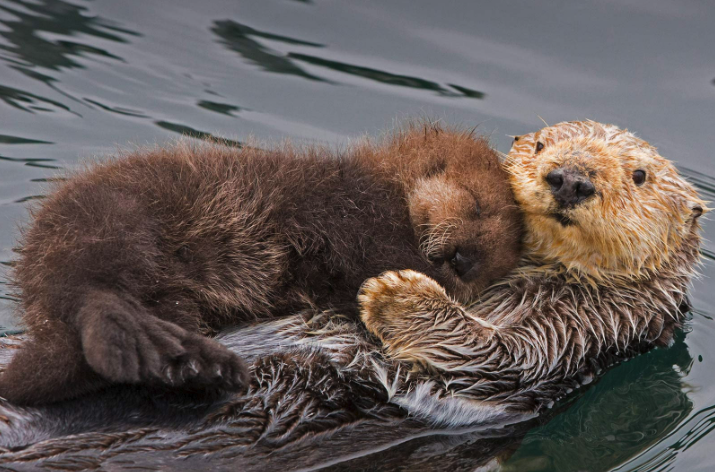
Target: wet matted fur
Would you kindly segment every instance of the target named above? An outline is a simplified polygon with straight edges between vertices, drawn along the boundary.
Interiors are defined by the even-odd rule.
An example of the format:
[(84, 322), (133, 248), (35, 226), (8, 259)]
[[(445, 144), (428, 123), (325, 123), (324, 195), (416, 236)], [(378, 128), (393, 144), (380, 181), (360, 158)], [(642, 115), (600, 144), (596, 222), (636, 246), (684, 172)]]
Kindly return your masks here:
[[(608, 151), (587, 162), (606, 164), (622, 178), (608, 181), (614, 195), (598, 197), (612, 204), (633, 181), (633, 171), (645, 169), (657, 188), (630, 188), (629, 203), (651, 202), (648, 216), (658, 215), (645, 238), (658, 245), (667, 240), (669, 250), (652, 263), (642, 263), (653, 255), (642, 251), (624, 259), (622, 273), (610, 266), (599, 274), (583, 262), (572, 266), (562, 251), (555, 257), (531, 247), (520, 268), (505, 282), (494, 286), (474, 306), (460, 307), (435, 281), (415, 272), (390, 273), (368, 282), (363, 289), (363, 315), (373, 337), (351, 316), (309, 309), (300, 314), (221, 334), (220, 342), (251, 361), (251, 384), (247, 394), (230, 394), (208, 402), (182, 399), (174, 392), (162, 395), (129, 386), (115, 387), (87, 398), (41, 407), (19, 407), (6, 402), (0, 403), (1, 464), (20, 470), (53, 469), (85, 466), (121, 468), (170, 466), (189, 469), (207, 461), (220, 470), (233, 470), (236, 466), (262, 470), (268, 457), (276, 467), (288, 470), (327, 465), (339, 454), (384, 448), (410, 430), (420, 435), (425, 429), (410, 418), (436, 426), (480, 425), (475, 438), (488, 438), (482, 456), (473, 448), (430, 457), (431, 446), (406, 457), (414, 467), (471, 470), (491, 457), (518, 439), (524, 423), (504, 429), (490, 427), (524, 419), (619, 359), (669, 341), (687, 306), (685, 292), (697, 262), (700, 240), (698, 218), (705, 208), (690, 185), (647, 144), (614, 127), (590, 122), (563, 124), (519, 139), (509, 159), (515, 180), (526, 176), (519, 166), (525, 160), (526, 169), (538, 169), (538, 153), (548, 164), (516, 192), (521, 204), (541, 193), (545, 209), (527, 213), (527, 240), (548, 240), (542, 231), (570, 231), (575, 241), (603, 213), (592, 214), (605, 203), (595, 198), (585, 206), (568, 209), (570, 223), (555, 217), (549, 191), (540, 179), (575, 154), (582, 154), (579, 137), (600, 141)], [(534, 136), (549, 145), (560, 139), (557, 158), (549, 154)], [(664, 240), (653, 238), (652, 228), (661, 228)], [(615, 205), (616, 215), (637, 210)], [(638, 228), (631, 216), (618, 224)], [(359, 471), (370, 460), (362, 457), (354, 465)], [(620, 159), (634, 153), (636, 167)], [(0, 349), (0, 364), (7, 363), (7, 350)], [(499, 441), (500, 434), (513, 437), (505, 443)]]
[(492, 280), (508, 273), (518, 262), (522, 222), (505, 172), (487, 141), (467, 133), (427, 124), (406, 127), (377, 142), (363, 141), (340, 153), (319, 147), (297, 148), (289, 145), (267, 150), (185, 142), (170, 148), (141, 151), (92, 166), (68, 178), (38, 206), (21, 242), (20, 257), (13, 275), (21, 300), (22, 319), (32, 337), (0, 378), (0, 396), (22, 403), (50, 402), (94, 390), (109, 382), (162, 384), (174, 387), (240, 389), (246, 381), (246, 368), (238, 356), (204, 335), (220, 328), (245, 322), (295, 313), (309, 305), (357, 314), (356, 295), (361, 282), (386, 270), (414, 268), (435, 278), (460, 300), (469, 301)]
[[(615, 126), (586, 121), (562, 123), (516, 138), (506, 162), (517, 200), (525, 215), (525, 257), (520, 267), (505, 280), (492, 287), (474, 303), (464, 305), (450, 297), (437, 282), (415, 271), (391, 272), (366, 282), (361, 291), (362, 318), (369, 330), (382, 340), (386, 353), (439, 380), (434, 387), (458, 398), (535, 407), (569, 389), (579, 380), (591, 378), (605, 358), (623, 356), (670, 342), (675, 328), (681, 323), (688, 285), (698, 263), (701, 238), (698, 219), (707, 209), (693, 187), (680, 176), (675, 168), (648, 143)], [(563, 187), (568, 184), (573, 191), (567, 195)]]

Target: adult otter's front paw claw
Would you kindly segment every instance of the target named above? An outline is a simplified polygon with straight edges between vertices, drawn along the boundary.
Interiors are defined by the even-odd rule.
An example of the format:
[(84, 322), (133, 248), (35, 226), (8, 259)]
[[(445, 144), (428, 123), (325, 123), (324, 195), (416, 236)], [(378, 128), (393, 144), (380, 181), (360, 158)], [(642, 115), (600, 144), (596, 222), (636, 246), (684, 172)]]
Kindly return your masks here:
[(443, 287), (426, 275), (412, 270), (386, 272), (377, 277), (366, 280), (361, 287), (358, 297), (361, 310), (361, 317), (368, 330), (378, 337), (387, 345), (398, 342), (411, 332), (420, 324), (437, 311), (442, 311), (449, 308), (456, 309), (456, 303), (448, 297)]

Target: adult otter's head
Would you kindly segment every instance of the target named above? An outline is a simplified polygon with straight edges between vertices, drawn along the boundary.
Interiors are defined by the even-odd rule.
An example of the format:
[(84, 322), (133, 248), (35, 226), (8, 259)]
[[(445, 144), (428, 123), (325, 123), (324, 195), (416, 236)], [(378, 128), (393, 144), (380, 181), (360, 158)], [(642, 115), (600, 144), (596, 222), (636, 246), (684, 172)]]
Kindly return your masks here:
[(610, 277), (641, 278), (658, 271), (676, 255), (684, 245), (699, 245), (698, 219), (707, 208), (693, 187), (682, 178), (672, 164), (657, 153), (655, 148), (627, 131), (612, 125), (584, 121), (560, 123), (530, 134), (516, 137), (506, 162), (517, 200), (524, 212), (526, 229), (525, 246), (532, 255), (547, 261), (562, 263), (567, 270), (601, 281)]
[(424, 163), (430, 163), (432, 167), (423, 172), (410, 183), (408, 197), (410, 217), (420, 242), (420, 247), (440, 275), (440, 281), (450, 295), (461, 301), (474, 300), (481, 290), (516, 267), (521, 256), (522, 215), (514, 199), (507, 173), (500, 162), (497, 154), (483, 138), (476, 139), (469, 133), (429, 129), (414, 136), (416, 149), (411, 164), (413, 169), (425, 170)]

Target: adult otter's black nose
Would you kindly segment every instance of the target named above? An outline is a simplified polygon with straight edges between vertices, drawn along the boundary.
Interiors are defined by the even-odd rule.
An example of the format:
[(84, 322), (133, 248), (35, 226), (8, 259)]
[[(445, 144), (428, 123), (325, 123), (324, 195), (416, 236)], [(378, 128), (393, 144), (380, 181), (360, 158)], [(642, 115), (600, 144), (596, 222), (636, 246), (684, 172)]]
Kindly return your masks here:
[(595, 194), (595, 187), (591, 181), (581, 173), (568, 169), (560, 168), (550, 172), (545, 179), (550, 186), (554, 198), (560, 207), (572, 207), (586, 200)]

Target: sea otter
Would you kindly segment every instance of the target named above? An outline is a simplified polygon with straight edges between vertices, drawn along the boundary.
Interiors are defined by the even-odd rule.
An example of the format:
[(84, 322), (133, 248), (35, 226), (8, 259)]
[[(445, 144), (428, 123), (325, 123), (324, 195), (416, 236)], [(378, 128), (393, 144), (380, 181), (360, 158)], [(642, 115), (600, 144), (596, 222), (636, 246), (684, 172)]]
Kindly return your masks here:
[[(420, 426), (406, 424), (405, 416), (436, 426), (478, 425), (519, 421), (581, 383), (611, 361), (651, 347), (654, 343), (667, 343), (687, 308), (685, 291), (697, 261), (700, 239), (698, 218), (706, 209), (692, 187), (649, 145), (617, 127), (590, 122), (564, 123), (517, 139), (507, 161), (519, 202), (526, 210), (526, 238), (529, 250), (519, 268), (466, 309), (447, 298), (439, 284), (418, 273), (393, 273), (368, 281), (362, 290), (363, 316), (375, 337), (366, 333), (363, 323), (335, 312), (309, 307), (299, 314), (221, 333), (218, 342), (252, 362), (250, 388), (246, 394), (230, 394), (208, 403), (121, 385), (84, 398), (41, 407), (19, 407), (8, 402), (0, 402), (0, 447), (6, 448), (0, 463), (21, 470), (77, 465), (120, 469), (159, 464), (190, 468), (194, 465), (262, 470), (266, 459), (287, 470), (314, 467), (357, 452), (384, 448), (408, 434), (425, 435)], [(620, 229), (611, 236), (645, 249), (636, 254), (620, 253), (622, 272), (611, 266), (570, 265), (567, 252), (548, 252), (548, 240), (564, 244), (569, 233), (575, 242), (584, 237), (573, 231), (594, 231), (615, 224)], [(609, 173), (588, 175), (595, 193), (572, 206), (560, 204), (551, 183), (541, 181), (553, 171), (585, 163)], [(0, 341), (0, 366), (7, 363), (18, 341)], [(624, 246), (606, 242), (598, 249), (608, 255)], [(482, 446), (465, 451), (471, 465)], [(415, 454), (409, 457), (419, 465), (425, 455)], [(480, 426), (477, 438), (492, 434)], [(512, 432), (499, 427), (496, 435)], [(613, 214), (600, 211), (607, 204)], [(648, 232), (638, 229), (647, 222)], [(659, 250), (657, 261), (649, 260)]]
[(260, 149), (183, 143), (170, 148), (141, 151), (92, 166), (69, 177), (41, 203), (23, 239), (13, 277), (22, 299), (23, 321), (31, 338), (0, 378), (0, 396), (22, 404), (52, 402), (94, 390), (109, 383), (156, 384), (183, 388), (240, 390), (248, 380), (246, 368), (240, 357), (203, 334), (244, 322), (291, 314), (307, 306), (336, 309), (343, 314), (357, 313), (355, 297), (362, 281), (390, 269), (415, 269), (439, 280), (456, 299), (467, 301), (518, 264), (522, 220), (497, 154), (485, 140), (469, 133), (427, 124), (409, 126), (376, 143), (365, 141), (339, 153), (321, 147)]
[(416, 271), (389, 272), (365, 282), (361, 291), (362, 318), (369, 330), (380, 339), (389, 358), (408, 363), (435, 382), (434, 390), (455, 397), (531, 409), (590, 378), (610, 358), (669, 343), (687, 305), (686, 291), (699, 259), (701, 237), (698, 219), (707, 209), (695, 190), (655, 148), (624, 129), (591, 121), (561, 123), (524, 136), (517, 136), (505, 162), (517, 200), (525, 215), (525, 255), (519, 268), (472, 303), (462, 304), (450, 297), (436, 281)]

